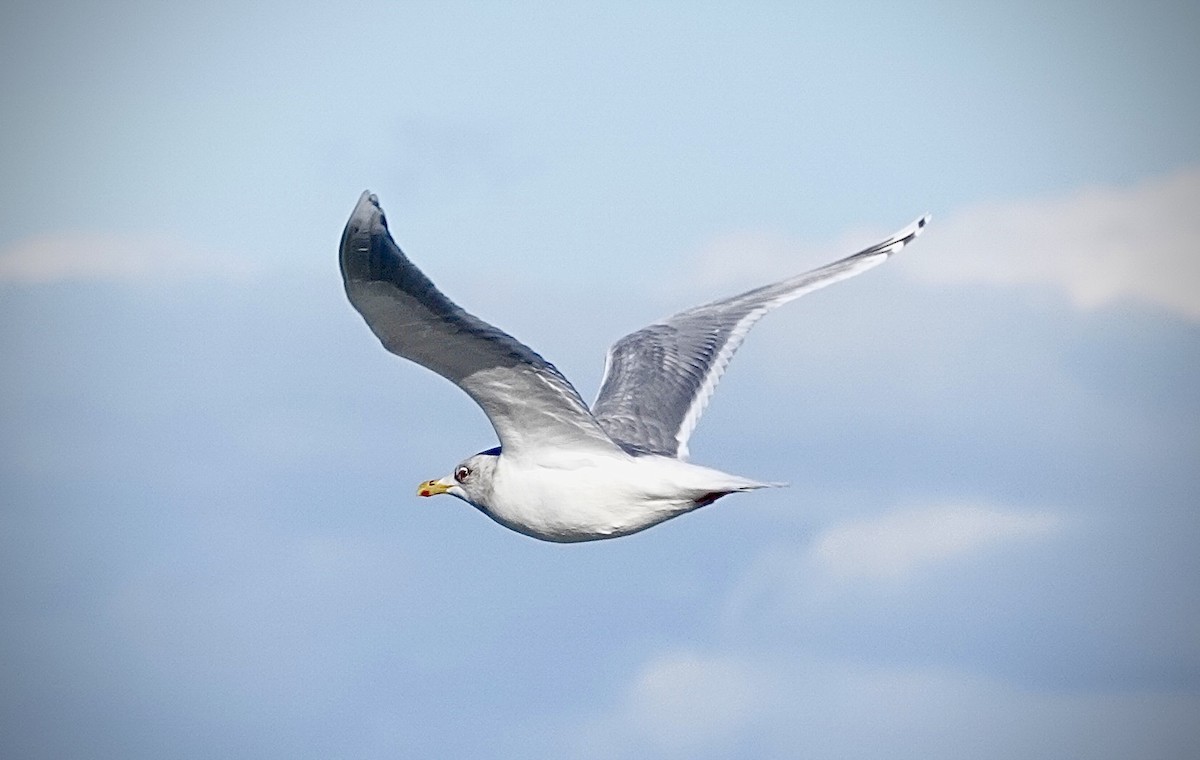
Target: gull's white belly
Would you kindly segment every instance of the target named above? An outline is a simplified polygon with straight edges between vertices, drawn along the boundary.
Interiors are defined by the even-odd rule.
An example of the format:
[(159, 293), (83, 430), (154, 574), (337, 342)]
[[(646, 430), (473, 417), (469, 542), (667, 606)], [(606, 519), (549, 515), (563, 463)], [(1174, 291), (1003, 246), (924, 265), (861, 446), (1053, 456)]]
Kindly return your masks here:
[(666, 457), (650, 456), (635, 457), (623, 456), (582, 461), (541, 463), (505, 462), (503, 455), (495, 473), (490, 503), (478, 506), (501, 525), (536, 538), (558, 542), (576, 542), (621, 536), (636, 532), (704, 505), (727, 493), (762, 488), (764, 484)]

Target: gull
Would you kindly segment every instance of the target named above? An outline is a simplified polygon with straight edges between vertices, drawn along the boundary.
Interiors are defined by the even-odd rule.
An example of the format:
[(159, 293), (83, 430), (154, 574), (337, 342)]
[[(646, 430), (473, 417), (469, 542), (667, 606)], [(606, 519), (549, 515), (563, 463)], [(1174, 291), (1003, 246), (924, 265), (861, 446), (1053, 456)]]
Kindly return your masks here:
[(730, 360), (752, 326), (768, 312), (807, 293), (873, 268), (914, 240), (928, 223), (928, 214), (882, 242), (826, 266), (728, 298), (689, 309), (623, 337), (609, 349), (599, 395), (590, 409), (567, 379), (554, 366), (517, 339), (462, 309), (448, 298), (408, 259), (393, 239), (376, 195), (364, 191), (345, 226), (340, 246), (340, 266), (348, 299), (388, 351), (428, 368), (460, 387), (484, 410), (501, 445), (466, 458), (448, 476), (420, 483), (418, 496), (449, 494), (465, 501), (501, 525), (533, 538), (554, 542), (581, 542), (629, 535), (709, 504), (727, 495), (778, 485), (745, 478), (687, 462), (687, 443)]

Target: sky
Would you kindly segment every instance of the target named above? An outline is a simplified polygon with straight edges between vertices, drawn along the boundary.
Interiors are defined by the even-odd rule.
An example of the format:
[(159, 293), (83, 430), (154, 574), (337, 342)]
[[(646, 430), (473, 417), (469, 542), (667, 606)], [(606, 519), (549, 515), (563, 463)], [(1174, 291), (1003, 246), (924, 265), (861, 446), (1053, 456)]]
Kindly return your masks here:
[[(1200, 753), (1200, 129), (1200, 14), (1195, 3), (159, 3), (17, 2), (0, 9), (0, 745), (10, 758), (1175, 758)], [(630, 538), (557, 546), (509, 532), (454, 498), (417, 499), (414, 487), (496, 441), (484, 415), (452, 384), (383, 350), (343, 296), (336, 258), (341, 229), (363, 188), (378, 193), (400, 246), (453, 300), (532, 345), (592, 399), (609, 343), (679, 309), (826, 264), (932, 212), (923, 237), (884, 266), (771, 313), (747, 338), (690, 443), (692, 461), (790, 487), (734, 496)]]

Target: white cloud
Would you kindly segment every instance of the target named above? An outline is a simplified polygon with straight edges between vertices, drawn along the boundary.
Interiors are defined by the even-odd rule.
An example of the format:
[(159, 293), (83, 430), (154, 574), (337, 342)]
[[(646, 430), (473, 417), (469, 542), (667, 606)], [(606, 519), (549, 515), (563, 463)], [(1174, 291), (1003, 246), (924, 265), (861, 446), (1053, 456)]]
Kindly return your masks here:
[(574, 726), (565, 727), (575, 757), (713, 757), (748, 756), (869, 758), (888, 757), (953, 758), (1074, 757), (1105, 758), (1193, 756), (1200, 743), (1194, 715), (1200, 700), (1195, 694), (1140, 691), (1114, 693), (1021, 688), (999, 679), (944, 668), (882, 665), (815, 656), (793, 650), (698, 654), (674, 652), (651, 657), (622, 688), (620, 702), (581, 732)]
[(884, 666), (834, 659), (800, 657), (792, 659), (763, 654), (760, 667), (771, 667), (785, 686), (773, 693), (772, 713), (761, 717), (757, 727), (767, 745), (775, 747), (779, 755), (797, 757), (835, 755), (848, 758), (910, 757), (933, 758), (973, 758), (1072, 757), (1103, 758), (1189, 756), (1188, 749), (1200, 745), (1200, 734), (1189, 715), (1200, 703), (1196, 695), (1148, 692), (1104, 693), (1021, 688), (998, 679), (937, 667)]
[[(906, 251), (902, 271), (925, 282), (943, 284), (978, 283), (1003, 286), (1050, 286), (1063, 290), (1078, 308), (1092, 308), (1127, 298), (1148, 302), (1197, 320), (1200, 314), (1200, 167), (1193, 167), (1126, 187), (1087, 187), (1063, 195), (980, 204), (949, 214), (934, 213), (934, 220), (911, 253)], [(814, 245), (780, 236), (755, 232), (726, 235), (711, 242), (698, 255), (689, 286), (722, 295), (733, 286), (747, 287), (839, 258), (887, 235), (891, 230), (881, 228), (873, 232), (842, 236), (837, 243)]]
[(92, 280), (114, 282), (136, 282), (206, 278), (241, 279), (253, 273), (254, 268), (249, 262), (230, 255), (201, 251), (175, 240), (145, 236), (128, 236), (75, 233), (53, 233), (21, 240), (0, 251), (0, 281), (32, 284), (76, 280)]
[(972, 506), (937, 506), (891, 513), (867, 519), (847, 522), (829, 528), (816, 539), (810, 551), (811, 563), (833, 580), (896, 580), (906, 578), (920, 569), (951, 561), (994, 546), (1014, 541), (1034, 539), (1047, 535), (1058, 527), (1059, 521), (1054, 515), (1046, 513), (1014, 513)]
[(727, 744), (745, 730), (766, 707), (769, 693), (773, 690), (772, 679), (763, 671), (736, 658), (706, 655), (688, 651), (666, 653), (645, 663), (611, 710), (587, 723), (577, 735), (581, 751), (588, 756), (607, 757), (627, 755), (644, 756), (648, 747), (656, 754), (686, 757)]
[(977, 282), (1000, 285), (1050, 285), (1064, 289), (1078, 307), (1091, 308), (1129, 297), (1158, 305), (1197, 320), (1200, 315), (1200, 166), (1126, 187), (1090, 187), (1062, 196), (979, 205), (939, 220), (922, 241), (922, 249), (905, 270), (933, 283)]
[(1020, 552), (1058, 532), (1064, 521), (1050, 512), (1015, 511), (970, 505), (941, 505), (897, 510), (875, 517), (842, 521), (825, 528), (806, 546), (781, 545), (760, 555), (732, 588), (722, 611), (723, 622), (731, 630), (744, 630), (750, 620), (755, 626), (808, 627), (812, 621), (846, 615), (848, 609), (863, 604), (872, 609), (907, 609), (906, 605), (955, 579), (953, 575), (995, 559), (998, 552)]

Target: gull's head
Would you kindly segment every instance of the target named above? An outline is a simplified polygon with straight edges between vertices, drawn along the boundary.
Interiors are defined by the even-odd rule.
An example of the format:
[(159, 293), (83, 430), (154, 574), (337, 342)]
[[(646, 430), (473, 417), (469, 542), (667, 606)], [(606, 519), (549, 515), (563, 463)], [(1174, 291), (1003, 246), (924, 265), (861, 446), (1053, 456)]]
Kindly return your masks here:
[(450, 475), (440, 479), (426, 481), (420, 484), (417, 492), (419, 496), (427, 497), (445, 493), (457, 497), (477, 506), (487, 506), (492, 489), (492, 480), (501, 449), (495, 448), (475, 455), (459, 463)]

